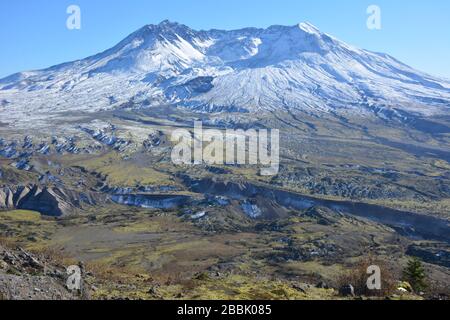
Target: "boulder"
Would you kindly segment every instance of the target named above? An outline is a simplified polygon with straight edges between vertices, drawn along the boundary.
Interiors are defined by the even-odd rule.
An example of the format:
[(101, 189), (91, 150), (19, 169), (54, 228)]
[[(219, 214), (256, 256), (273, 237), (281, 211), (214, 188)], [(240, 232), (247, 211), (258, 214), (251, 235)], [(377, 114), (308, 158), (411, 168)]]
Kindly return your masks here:
[(397, 286), (397, 289), (399, 292), (408, 293), (408, 292), (411, 293), (414, 291), (410, 283), (406, 282), (407, 281), (401, 281), (403, 282), (399, 282)]
[(326, 282), (322, 281), (320, 281), (316, 286), (316, 288), (323, 289), (330, 289), (330, 287), (328, 286)]
[(342, 286), (339, 290), (339, 294), (342, 296), (350, 296), (354, 297), (355, 295), (354, 287), (350, 284)]

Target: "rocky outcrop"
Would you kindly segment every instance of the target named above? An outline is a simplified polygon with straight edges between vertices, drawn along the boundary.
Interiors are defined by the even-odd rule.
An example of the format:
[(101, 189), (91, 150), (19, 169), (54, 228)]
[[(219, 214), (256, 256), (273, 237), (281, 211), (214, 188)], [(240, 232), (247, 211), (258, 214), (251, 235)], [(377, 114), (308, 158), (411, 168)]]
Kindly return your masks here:
[(355, 292), (354, 287), (350, 284), (342, 286), (339, 290), (339, 294), (342, 296), (350, 296), (354, 297), (355, 296)]
[(0, 210), (6, 210), (21, 209), (37, 211), (44, 215), (58, 217), (70, 214), (76, 209), (80, 208), (83, 203), (90, 205), (94, 205), (99, 201), (98, 196), (88, 193), (80, 193), (57, 187), (42, 187), (35, 185), (30, 186), (6, 187), (0, 188)]
[(83, 292), (72, 292), (67, 289), (66, 284), (67, 274), (65, 268), (52, 261), (47, 257), (34, 255), (20, 248), (8, 248), (0, 244), (0, 300), (63, 300), (88, 299), (89, 293), (83, 288)]
[(159, 195), (137, 194), (119, 194), (111, 196), (111, 200), (116, 203), (131, 206), (153, 209), (172, 209), (187, 204), (191, 198), (189, 196), (179, 195)]
[(99, 129), (94, 129), (86, 128), (79, 126), (79, 129), (83, 131), (89, 135), (95, 140), (118, 151), (125, 151), (127, 147), (132, 143), (130, 141), (120, 138), (116, 135), (116, 129), (114, 125), (110, 124), (105, 128)]

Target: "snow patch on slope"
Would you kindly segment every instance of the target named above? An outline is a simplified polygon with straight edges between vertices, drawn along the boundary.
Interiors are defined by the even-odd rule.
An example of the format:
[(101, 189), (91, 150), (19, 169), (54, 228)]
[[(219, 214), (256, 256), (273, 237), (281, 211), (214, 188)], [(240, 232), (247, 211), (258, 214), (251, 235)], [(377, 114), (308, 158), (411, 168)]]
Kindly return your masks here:
[(0, 80), (0, 102), (0, 114), (3, 122), (13, 126), (26, 127), (29, 122), (41, 124), (63, 116), (68, 112), (94, 112), (113, 109), (125, 104), (135, 106), (143, 103), (149, 107), (169, 103), (208, 112), (235, 111), (306, 110), (313, 113), (328, 112), (362, 112), (364, 106), (379, 106), (385, 108), (394, 108), (423, 115), (447, 113), (450, 105), (450, 82), (412, 69), (386, 54), (374, 53), (351, 46), (325, 33), (309, 23), (303, 23), (293, 26), (272, 26), (266, 29), (249, 28), (229, 31), (214, 30), (206, 31), (196, 31), (180, 24), (165, 21), (158, 25), (148, 25), (133, 33), (114, 47), (92, 57), (55, 66), (44, 70), (19, 73)]

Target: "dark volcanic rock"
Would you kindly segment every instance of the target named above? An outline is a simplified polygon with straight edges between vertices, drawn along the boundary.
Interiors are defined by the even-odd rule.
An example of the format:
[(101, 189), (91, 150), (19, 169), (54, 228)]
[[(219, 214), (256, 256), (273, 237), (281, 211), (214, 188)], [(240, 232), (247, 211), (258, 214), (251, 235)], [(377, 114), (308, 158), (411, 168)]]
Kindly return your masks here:
[(355, 296), (354, 288), (350, 283), (349, 285), (345, 285), (340, 288), (339, 290), (339, 294), (342, 296)]
[(450, 246), (446, 246), (443, 244), (436, 245), (430, 244), (423, 244), (421, 245), (413, 245), (409, 246), (406, 252), (407, 255), (419, 257), (426, 262), (432, 264), (440, 265), (450, 269)]
[(166, 209), (171, 209), (185, 205), (190, 199), (190, 196), (178, 195), (160, 195), (138, 194), (118, 194), (111, 196), (111, 200), (116, 203), (125, 205), (145, 208)]
[(318, 224), (324, 225), (328, 226), (337, 223), (342, 216), (342, 215), (333, 211), (332, 210), (325, 207), (314, 207), (309, 209), (302, 215), (304, 216), (316, 220)]

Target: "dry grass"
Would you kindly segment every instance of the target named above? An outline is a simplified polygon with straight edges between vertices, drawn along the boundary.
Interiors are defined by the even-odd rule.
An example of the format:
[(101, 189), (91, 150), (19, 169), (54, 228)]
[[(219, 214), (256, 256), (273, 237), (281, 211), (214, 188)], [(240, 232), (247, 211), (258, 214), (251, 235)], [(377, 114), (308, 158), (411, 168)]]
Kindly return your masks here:
[(86, 263), (85, 267), (87, 272), (91, 273), (96, 279), (103, 280), (113, 282), (133, 282), (133, 279), (149, 279), (150, 277), (144, 274), (142, 274), (142, 270), (139, 270), (129, 267), (112, 266), (110, 263), (96, 261)]
[(28, 222), (32, 223), (33, 222), (37, 223), (41, 221), (41, 214), (37, 212), (28, 210), (11, 210), (13, 211), (8, 211), (0, 212), (0, 218), (3, 219), (15, 222)]
[(133, 187), (137, 185), (177, 185), (176, 181), (170, 176), (151, 167), (147, 164), (138, 164), (132, 161), (125, 161), (119, 153), (111, 152), (95, 158), (80, 160), (72, 164), (74, 164), (95, 172), (99, 173), (107, 178), (108, 183), (113, 186), (129, 187)]
[(62, 248), (56, 247), (42, 247), (38, 248), (34, 248), (29, 250), (30, 252), (31, 253), (39, 257), (51, 262), (53, 264), (64, 266), (75, 265), (79, 262), (77, 260), (71, 257), (64, 252)]
[(7, 247), (5, 248), (10, 248), (14, 247), (16, 243), (10, 238), (5, 237), (1, 236), (0, 237), (0, 246)]

